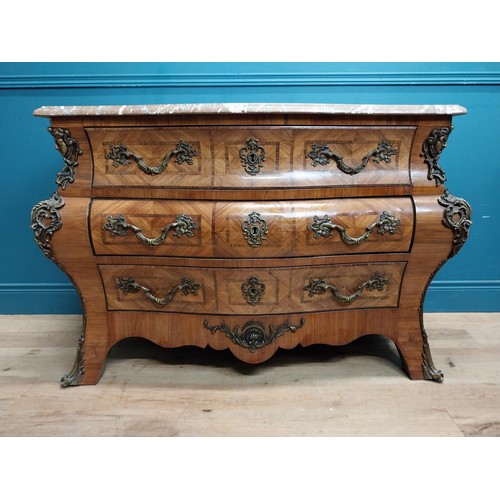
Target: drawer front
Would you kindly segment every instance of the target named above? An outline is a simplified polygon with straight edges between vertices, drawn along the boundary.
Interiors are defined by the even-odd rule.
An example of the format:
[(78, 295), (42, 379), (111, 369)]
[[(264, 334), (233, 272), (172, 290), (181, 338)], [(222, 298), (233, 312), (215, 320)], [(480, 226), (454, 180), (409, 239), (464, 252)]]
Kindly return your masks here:
[(373, 185), (409, 185), (409, 157), (415, 127), (254, 127), (243, 127), (125, 128), (86, 128), (92, 148), (94, 167), (93, 185), (101, 187), (147, 187), (224, 188), (315, 187)]
[(109, 310), (132, 310), (199, 313), (204, 314), (236, 314), (249, 315), (298, 313), (353, 309), (397, 307), (401, 283), (406, 263), (402, 262), (324, 266), (320, 267), (260, 268), (204, 268), (156, 266), (101, 265), (100, 270), (105, 290)]
[(413, 231), (413, 206), (410, 197), (364, 198), (321, 200), (294, 202), (205, 202), (146, 200), (94, 200), (91, 209), (91, 227), (94, 249), (97, 255), (136, 255), (221, 258), (267, 258), (391, 252), (409, 252)]
[(92, 241), (95, 253), (99, 255), (124, 255), (198, 257), (213, 257), (212, 228), (213, 211), (215, 207), (213, 203), (180, 201), (144, 200), (94, 200), (91, 207), (90, 218)]
[(112, 187), (203, 187), (211, 187), (213, 178), (211, 129), (192, 129), (148, 128), (134, 127), (132, 128), (86, 128), (91, 146), (94, 165), (93, 185)]

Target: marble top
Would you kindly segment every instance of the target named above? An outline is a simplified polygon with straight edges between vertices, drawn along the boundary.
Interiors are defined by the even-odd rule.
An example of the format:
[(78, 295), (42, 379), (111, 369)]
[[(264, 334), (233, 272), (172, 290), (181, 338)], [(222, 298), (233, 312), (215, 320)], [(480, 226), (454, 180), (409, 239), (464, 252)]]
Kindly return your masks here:
[(295, 113), (300, 114), (365, 115), (463, 115), (468, 111), (460, 105), (384, 105), (356, 104), (320, 104), (298, 103), (201, 103), (197, 104), (170, 104), (148, 105), (125, 105), (119, 106), (113, 105), (91, 106), (44, 106), (33, 111), (34, 116), (48, 117), (59, 116), (114, 116), (196, 114), (240, 114), (265, 113), (280, 114)]

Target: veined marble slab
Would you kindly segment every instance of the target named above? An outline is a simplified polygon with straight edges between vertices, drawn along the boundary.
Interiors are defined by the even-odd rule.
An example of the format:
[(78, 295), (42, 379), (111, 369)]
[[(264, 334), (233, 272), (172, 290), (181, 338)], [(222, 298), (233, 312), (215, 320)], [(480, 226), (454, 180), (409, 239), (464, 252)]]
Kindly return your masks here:
[(458, 105), (383, 105), (357, 104), (319, 104), (297, 103), (201, 103), (197, 104), (162, 104), (158, 105), (86, 106), (44, 106), (35, 110), (33, 114), (37, 116), (47, 117), (58, 116), (113, 116), (191, 114), (251, 114), (262, 113), (285, 114), (334, 114), (347, 115), (352, 114), (357, 115), (361, 114), (374, 115), (459, 115), (466, 114), (467, 110), (463, 107)]

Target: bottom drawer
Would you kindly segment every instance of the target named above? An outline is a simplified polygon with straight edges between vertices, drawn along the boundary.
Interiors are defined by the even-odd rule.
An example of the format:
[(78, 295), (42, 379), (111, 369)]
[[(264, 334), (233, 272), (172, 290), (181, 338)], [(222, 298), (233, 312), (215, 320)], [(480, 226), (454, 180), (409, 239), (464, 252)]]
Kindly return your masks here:
[(99, 265), (105, 290), (108, 310), (126, 310), (178, 312), (186, 313), (256, 315), (330, 311), (334, 310), (397, 307), (402, 279), (406, 262), (380, 262), (365, 264), (350, 264), (323, 266), (268, 268), (208, 268), (126, 265)]

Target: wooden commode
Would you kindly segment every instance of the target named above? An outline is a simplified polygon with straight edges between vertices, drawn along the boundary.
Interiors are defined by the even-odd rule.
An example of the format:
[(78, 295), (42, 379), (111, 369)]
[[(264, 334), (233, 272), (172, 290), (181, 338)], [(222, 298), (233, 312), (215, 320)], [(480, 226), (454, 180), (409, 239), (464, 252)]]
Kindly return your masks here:
[(144, 337), (163, 347), (194, 346), (228, 349), (247, 364), (268, 360), (278, 349), (315, 344), (342, 345), (368, 334), (383, 334), (395, 342), (409, 378), (442, 381), (444, 375), (434, 367), (423, 322), (423, 304), (427, 288), (438, 269), (462, 247), (468, 235), (472, 210), (465, 200), (450, 195), (444, 187), (445, 174), (438, 162), (452, 128), (451, 117), (467, 111), (457, 105), (416, 105), (222, 104), (73, 107), (41, 107), (33, 115), (51, 118), (50, 132), (65, 162), (56, 179), (57, 191), (32, 209), (32, 226), (37, 244), (72, 280), (81, 297), (85, 318), (73, 370), (62, 378), (62, 386), (97, 383), (104, 370), (106, 357), (112, 345), (127, 337)]

